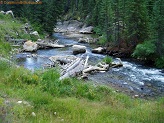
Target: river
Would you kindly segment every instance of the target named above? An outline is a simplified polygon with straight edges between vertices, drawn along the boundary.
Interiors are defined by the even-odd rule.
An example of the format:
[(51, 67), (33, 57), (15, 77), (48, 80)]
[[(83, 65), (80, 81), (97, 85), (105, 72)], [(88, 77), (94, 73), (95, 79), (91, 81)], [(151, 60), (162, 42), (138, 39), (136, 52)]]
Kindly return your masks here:
[[(132, 92), (137, 92), (138, 94), (151, 97), (162, 96), (164, 95), (164, 70), (150, 67), (142, 65), (142, 64), (132, 61), (129, 59), (122, 59), (123, 65), (123, 67), (119, 68), (113, 68), (108, 71), (109, 72), (101, 73), (96, 73), (92, 75), (89, 76), (89, 80), (90, 80), (97, 84), (103, 84), (107, 85), (114, 84), (122, 88), (126, 88)], [(42, 49), (32, 54), (27, 52), (17, 54), (16, 57), (17, 64), (26, 68), (31, 69), (29, 70), (41, 69), (44, 64), (51, 63), (48, 58), (51, 56), (60, 55), (72, 55), (72, 48), (70, 47), (65, 47), (67, 48), (46, 49)], [(84, 54), (79, 54), (79, 56), (82, 55), (84, 57), (88, 55), (89, 57), (89, 64), (95, 64), (102, 60), (105, 56), (100, 54), (94, 54), (90, 51), (92, 46), (88, 44), (83, 44), (79, 43), (75, 40), (71, 39), (69, 39), (59, 33), (55, 33), (54, 36), (58, 39), (60, 40), (58, 44), (76, 44), (85, 45), (87, 48), (87, 52)], [(34, 54), (38, 54), (36, 58)], [(31, 56), (33, 55), (34, 57)]]

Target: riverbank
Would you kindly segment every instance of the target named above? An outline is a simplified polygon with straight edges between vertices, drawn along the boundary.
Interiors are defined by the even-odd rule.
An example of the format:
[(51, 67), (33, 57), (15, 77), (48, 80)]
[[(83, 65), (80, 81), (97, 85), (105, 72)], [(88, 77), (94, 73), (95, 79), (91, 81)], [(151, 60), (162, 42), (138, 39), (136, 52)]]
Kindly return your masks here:
[[(138, 97), (147, 99), (154, 98), (162, 97), (164, 94), (164, 89), (163, 76), (162, 69), (158, 69), (150, 67), (140, 64), (137, 62), (130, 59), (122, 59), (123, 65), (123, 67), (119, 68), (113, 68), (108, 71), (104, 73), (95, 73), (88, 76), (89, 80), (94, 82), (95, 83), (112, 86), (116, 87), (116, 90), (120, 90), (125, 93), (133, 97), (138, 94)], [(73, 55), (72, 49), (71, 47), (68, 47), (64, 48), (46, 49), (38, 50), (37, 52), (33, 53), (22, 53), (17, 55), (17, 61), (18, 65), (23, 66), (31, 70), (37, 69), (41, 69), (42, 68), (44, 64), (50, 64), (49, 58), (52, 56), (62, 56)], [(60, 44), (67, 44), (76, 45), (74, 44), (82, 45), (86, 46), (86, 53), (76, 55), (76, 57), (81, 57), (81, 55), (84, 57), (89, 56), (88, 64), (94, 65), (101, 61), (105, 56), (106, 55), (91, 53), (92, 47), (90, 44), (84, 43), (80, 43), (76, 40), (73, 40), (64, 36), (60, 33), (55, 33), (54, 36), (58, 39)], [(117, 61), (114, 57), (113, 60), (117, 62)]]
[(95, 122), (118, 122), (122, 123), (131, 122), (154, 122), (159, 123), (163, 121), (164, 117), (164, 112), (162, 107), (164, 102), (164, 98), (153, 100), (154, 101), (148, 100), (150, 101), (136, 98), (138, 97), (132, 98), (110, 88), (106, 86), (98, 85), (95, 86), (92, 84), (77, 80), (78, 79), (66, 79), (62, 81), (59, 81), (59, 76), (57, 71), (54, 71), (54, 69), (46, 71), (37, 71), (33, 73), (21, 67), (17, 68), (12, 67), (8, 64), (1, 62), (0, 67), (0, 82), (0, 101), (1, 107), (0, 118), (2, 122), (48, 122), (88, 122), (86, 123)]

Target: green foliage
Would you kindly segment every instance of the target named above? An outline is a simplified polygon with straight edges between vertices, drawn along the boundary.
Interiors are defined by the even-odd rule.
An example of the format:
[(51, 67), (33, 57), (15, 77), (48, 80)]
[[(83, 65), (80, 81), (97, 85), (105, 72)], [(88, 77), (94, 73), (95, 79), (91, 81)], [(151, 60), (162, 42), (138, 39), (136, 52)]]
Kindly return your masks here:
[(95, 27), (94, 27), (93, 31), (98, 35), (102, 36), (101, 35), (103, 34), (103, 30), (102, 32), (101, 27), (97, 27), (99, 26)]
[(51, 70), (49, 71), (48, 71), (43, 74), (41, 83), (42, 87), (43, 90), (50, 93), (55, 96), (59, 97), (62, 96), (62, 97), (69, 96), (74, 96), (80, 98), (86, 98), (92, 100), (100, 100), (100, 98), (102, 98), (97, 90), (100, 87), (96, 88), (92, 88), (89, 84), (84, 84), (83, 82), (73, 78), (71, 79), (65, 79), (61, 81), (59, 81), (59, 75), (57, 71)]
[(107, 56), (103, 59), (103, 63), (104, 62), (107, 64), (111, 64), (113, 60), (111, 57)]
[(133, 56), (139, 58), (151, 60), (150, 59), (154, 60), (151, 58), (155, 58), (153, 57), (155, 54), (155, 48), (156, 48), (153, 42), (151, 41), (145, 41), (144, 43), (137, 45), (137, 46), (133, 54)]
[(5, 62), (0, 60), (0, 71), (5, 71), (7, 68), (8, 70), (9, 64)]
[(53, 29), (55, 25), (57, 18), (59, 18), (61, 13), (62, 13), (62, 6), (61, 2), (63, 1), (53, 0), (42, 0), (42, 4), (26, 5), (0, 5), (1, 9), (2, 10), (6, 10), (4, 9), (8, 8), (8, 10), (12, 10), (14, 13), (15, 17), (19, 17), (28, 19), (33, 25), (35, 23), (34, 29), (40, 33), (41, 34), (43, 34), (43, 30), (51, 34), (53, 33)]
[(97, 44), (102, 45), (104, 46), (107, 42), (107, 40), (105, 36), (103, 34), (100, 38), (99, 36), (99, 42), (98, 40)]
[(8, 53), (11, 51), (11, 47), (9, 43), (5, 43), (1, 41), (0, 42), (0, 52), (1, 56), (5, 57), (9, 55)]
[(159, 68), (164, 68), (164, 57), (159, 57), (161, 58), (157, 58), (155, 62), (155, 65)]

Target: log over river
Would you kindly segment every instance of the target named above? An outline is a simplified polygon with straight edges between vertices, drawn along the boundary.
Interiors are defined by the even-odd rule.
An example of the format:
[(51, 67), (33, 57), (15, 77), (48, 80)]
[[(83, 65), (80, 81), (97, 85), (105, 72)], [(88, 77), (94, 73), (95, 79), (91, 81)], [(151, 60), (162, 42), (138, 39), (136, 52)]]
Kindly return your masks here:
[[(130, 93), (136, 93), (143, 96), (144, 97), (152, 97), (163, 96), (164, 94), (164, 70), (145, 66), (140, 63), (135, 62), (130, 59), (122, 59), (123, 67), (117, 68), (113, 68), (106, 72), (100, 72), (92, 74), (88, 76), (88, 79), (92, 81), (96, 84), (103, 84), (116, 87), (117, 88), (124, 88), (124, 91), (128, 91)], [(23, 66), (31, 70), (38, 69), (42, 69), (45, 64), (51, 64), (51, 62), (48, 57), (54, 56), (58, 56), (73, 55), (72, 52), (72, 47), (65, 47), (63, 48), (43, 49), (39, 50), (34, 53), (25, 52), (21, 53), (20, 53), (15, 56), (17, 60), (16, 60), (18, 65)], [(54, 35), (58, 40), (59, 38), (59, 44), (75, 45), (75, 44), (79, 45), (83, 45), (87, 47), (85, 53), (76, 55), (76, 56), (80, 56), (84, 57), (89, 56), (89, 58), (88, 63), (94, 65), (98, 63), (100, 61), (105, 57), (105, 55), (97, 54), (92, 53), (91, 50), (92, 46), (88, 44), (86, 44), (78, 43), (78, 41), (71, 39), (69, 39), (61, 34), (62, 33), (55, 33)]]

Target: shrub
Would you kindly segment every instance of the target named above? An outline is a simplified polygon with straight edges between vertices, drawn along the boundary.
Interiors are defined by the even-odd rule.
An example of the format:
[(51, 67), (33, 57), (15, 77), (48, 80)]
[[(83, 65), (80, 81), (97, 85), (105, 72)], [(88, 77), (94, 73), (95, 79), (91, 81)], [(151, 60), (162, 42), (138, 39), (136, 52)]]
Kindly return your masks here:
[(104, 62), (107, 64), (111, 64), (113, 60), (111, 57), (107, 56), (103, 59), (103, 63)]
[(105, 45), (107, 42), (106, 36), (104, 35), (102, 35), (99, 39), (99, 41), (97, 43), (100, 45)]
[(151, 61), (153, 57), (154, 58), (153, 56), (155, 55), (155, 50), (156, 48), (154, 42), (150, 41), (146, 41), (141, 44), (138, 44), (133, 54), (132, 55), (133, 57), (145, 59), (150, 60), (151, 58)]
[(102, 35), (102, 31), (101, 27), (97, 27), (99, 26), (95, 27), (94, 26), (93, 31), (98, 35)]
[(164, 68), (164, 55), (163, 57), (157, 58), (155, 62), (155, 65), (159, 68)]

